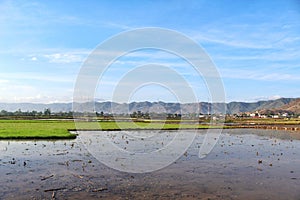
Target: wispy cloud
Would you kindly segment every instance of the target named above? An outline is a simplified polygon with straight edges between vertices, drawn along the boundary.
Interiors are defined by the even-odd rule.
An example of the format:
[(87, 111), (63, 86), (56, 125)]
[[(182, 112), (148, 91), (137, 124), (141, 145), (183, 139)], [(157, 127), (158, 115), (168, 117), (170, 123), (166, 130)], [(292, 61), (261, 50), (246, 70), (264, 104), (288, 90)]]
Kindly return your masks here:
[(65, 74), (60, 75), (54, 74), (49, 74), (31, 73), (1, 73), (0, 76), (0, 83), (9, 83), (12, 85), (13, 85), (18, 82), (22, 82), (22, 80), (39, 81), (47, 82), (64, 83), (74, 83), (75, 79), (76, 78), (70, 75), (69, 76)]
[[(300, 39), (298, 34), (295, 34), (295, 30), (297, 30), (300, 24), (291, 24), (290, 20), (284, 19), (278, 19), (277, 21), (267, 22), (263, 21), (249, 24), (249, 19), (247, 23), (236, 23), (240, 20), (231, 20), (231, 21), (225, 24), (224, 21), (211, 24), (204, 25), (201, 29), (196, 32), (193, 30), (188, 31), (193, 39), (202, 43), (208, 43), (221, 45), (225, 47), (248, 49), (259, 49), (263, 50), (270, 49), (277, 49), (286, 48), (292, 45), (299, 46)], [(255, 19), (260, 16), (251, 16)], [(264, 14), (260, 17), (265, 18)]]
[(45, 48), (46, 49), (41, 48), (38, 48), (34, 49), (30, 49), (26, 50), (26, 49), (7, 52), (0, 52), (0, 54), (11, 55), (11, 54), (19, 56), (23, 60), (33, 61), (37, 61), (51, 63), (69, 64), (70, 63), (82, 63), (92, 51), (93, 50), (83, 49), (66, 49), (60, 48), (62, 49), (56, 48), (51, 49)]
[(5, 97), (0, 97), (0, 102), (6, 102), (13, 103), (11, 102), (18, 103), (27, 103), (25, 102), (32, 103), (48, 103), (46, 104), (53, 103), (67, 103), (72, 102), (72, 96), (59, 96), (55, 97), (51, 95), (51, 96), (44, 95), (40, 94), (38, 94), (34, 96), (23, 95), (25, 96), (20, 95), (16, 96), (17, 95)]
[[(43, 2), (23, 1), (17, 1), (5, 0), (0, 3), (0, 13), (1, 11), (0, 20), (3, 22), (8, 21), (16, 26), (24, 27), (28, 27), (45, 26), (51, 24), (55, 25), (59, 24), (76, 25), (85, 23), (85, 21), (77, 16), (73, 15), (70, 15), (63, 13), (56, 12), (55, 10), (49, 10)], [(31, 31), (34, 32), (34, 30)]]
[(130, 25), (123, 24), (112, 22), (102, 22), (102, 25), (109, 27), (117, 28), (123, 30), (128, 30), (133, 29), (138, 27), (132, 26), (128, 26)]
[(254, 96), (250, 98), (245, 99), (241, 99), (237, 101), (248, 102), (252, 102), (263, 101), (274, 100), (282, 98), (282, 96), (278, 95), (274, 95), (270, 96)]
[(72, 100), (72, 95), (73, 91), (74, 90), (70, 89), (59, 90), (47, 87), (45, 91), (45, 87), (42, 91), (40, 85), (31, 85), (30, 83), (24, 84), (22, 81), (18, 80), (6, 80), (0, 79), (0, 93), (5, 95), (0, 96), (0, 102), (14, 102), (19, 103), (23, 102), (42, 103), (65, 102), (71, 102)]
[(200, 34), (192, 37), (195, 39), (195, 40), (200, 42), (201, 43), (207, 42), (212, 43), (224, 45), (230, 47), (242, 48), (257, 49), (270, 49), (271, 47), (272, 46), (268, 45), (255, 44), (248, 41), (243, 41), (236, 39), (237, 38), (232, 35), (231, 37), (226, 36), (228, 37), (224, 38), (223, 34), (226, 35), (226, 33), (220, 33), (214, 36), (210, 35), (206, 35)]
[(84, 56), (80, 54), (68, 53), (56, 53), (52, 54), (48, 54), (44, 55), (45, 59), (46, 57), (50, 63), (71, 63), (82, 62), (84, 60)]
[(243, 80), (253, 80), (272, 81), (300, 81), (300, 77), (296, 74), (282, 73), (270, 72), (258, 70), (250, 70), (232, 69), (221, 69), (220, 72), (222, 78), (245, 79)]

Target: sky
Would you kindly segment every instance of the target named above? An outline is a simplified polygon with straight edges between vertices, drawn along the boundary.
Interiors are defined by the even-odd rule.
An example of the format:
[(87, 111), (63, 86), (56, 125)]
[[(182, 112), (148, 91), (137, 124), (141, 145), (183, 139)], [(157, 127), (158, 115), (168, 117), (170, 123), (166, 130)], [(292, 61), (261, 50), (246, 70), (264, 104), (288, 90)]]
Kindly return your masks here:
[[(274, 99), (282, 97), (300, 97), (300, 1), (292, 0), (268, 0), (254, 1), (250, 0), (238, 1), (231, 0), (213, 1), (209, 0), (183, 1), (105, 1), (89, 0), (85, 1), (57, 0), (34, 1), (12, 0), (0, 0), (0, 102), (28, 102), (39, 103), (72, 102), (74, 88), (77, 77), (84, 62), (97, 46), (117, 34), (138, 28), (155, 27), (170, 29), (183, 34), (201, 46), (214, 63), (219, 73), (225, 88), (225, 102), (238, 101), (253, 101)], [(114, 61), (100, 79), (95, 92), (95, 99), (102, 101), (113, 101), (114, 89), (127, 74), (138, 66), (150, 63), (157, 63), (174, 70), (188, 82), (199, 101), (207, 101), (212, 97), (203, 77), (195, 75), (195, 71), (191, 65), (181, 58), (168, 52), (152, 49), (146, 49), (135, 52), (131, 52)], [(166, 86), (158, 84), (143, 84), (133, 91), (129, 91), (131, 95), (129, 101), (177, 101), (176, 96)], [(164, 72), (157, 70), (158, 76), (168, 76)], [(146, 74), (142, 73), (140, 79), (146, 78)], [(123, 89), (124, 95), (129, 92)], [(171, 79), (169, 84), (174, 84)]]

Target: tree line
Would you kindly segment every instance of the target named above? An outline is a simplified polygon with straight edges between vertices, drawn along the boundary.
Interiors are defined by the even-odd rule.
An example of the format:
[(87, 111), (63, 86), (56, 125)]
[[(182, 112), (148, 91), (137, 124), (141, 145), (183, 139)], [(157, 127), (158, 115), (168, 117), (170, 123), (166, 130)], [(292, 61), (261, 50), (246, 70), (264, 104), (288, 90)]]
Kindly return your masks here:
[(14, 117), (27, 118), (25, 117), (32, 118), (47, 118), (51, 116), (52, 117), (63, 117), (68, 118), (73, 117), (73, 112), (63, 112), (53, 113), (52, 114), (51, 109), (47, 108), (43, 110), (45, 111), (38, 111), (34, 110), (30, 111), (23, 111), (20, 109), (19, 109), (15, 111), (11, 111), (1, 110), (0, 113), (0, 117)]
[[(74, 114), (72, 111), (64, 112), (51, 112), (51, 108), (47, 108), (43, 110), (45, 111), (38, 111), (34, 110), (30, 111), (23, 111), (19, 109), (15, 111), (11, 111), (1, 110), (0, 113), (0, 117), (3, 118), (22, 118), (26, 119), (45, 118), (73, 118)], [(121, 117), (139, 119), (149, 119), (153, 118), (158, 119), (174, 119), (178, 120), (182, 118), (181, 114), (165, 113), (151, 113), (139, 111), (135, 111), (129, 114), (118, 114), (104, 113), (102, 110), (101, 112), (89, 113), (75, 113), (75, 116), (93, 116), (96, 114), (97, 117), (101, 119), (101, 118), (108, 119), (112, 119), (115, 117)]]

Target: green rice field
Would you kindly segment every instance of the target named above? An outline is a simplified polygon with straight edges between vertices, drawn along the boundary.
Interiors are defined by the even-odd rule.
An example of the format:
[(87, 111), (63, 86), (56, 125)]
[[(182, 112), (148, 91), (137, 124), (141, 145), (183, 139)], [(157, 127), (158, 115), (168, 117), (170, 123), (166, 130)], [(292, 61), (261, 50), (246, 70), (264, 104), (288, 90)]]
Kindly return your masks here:
[(0, 139), (72, 139), (77, 138), (75, 134), (70, 133), (70, 130), (114, 130), (147, 129), (164, 129), (166, 130), (182, 128), (188, 129), (203, 128), (209, 128), (209, 125), (189, 124), (167, 123), (166, 124), (157, 122), (153, 123), (145, 122), (116, 122), (112, 121), (100, 122), (79, 122), (75, 125), (74, 121), (70, 120), (69, 121), (65, 120), (0, 120)]

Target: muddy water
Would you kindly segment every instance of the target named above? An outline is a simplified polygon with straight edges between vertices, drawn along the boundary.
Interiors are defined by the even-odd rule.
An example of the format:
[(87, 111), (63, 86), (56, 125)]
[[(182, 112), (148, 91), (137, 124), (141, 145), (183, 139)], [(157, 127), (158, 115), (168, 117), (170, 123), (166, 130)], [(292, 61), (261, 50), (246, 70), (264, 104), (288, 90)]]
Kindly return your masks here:
[[(121, 172), (110, 168), (102, 164), (93, 157), (79, 140), (55, 141), (0, 141), (0, 172), (1, 176), (0, 183), (0, 199), (96, 199), (100, 198), (113, 199), (248, 199), (300, 199), (300, 146), (299, 133), (266, 130), (238, 129), (236, 130), (224, 130), (212, 152), (204, 159), (198, 159), (198, 153), (204, 137), (204, 131), (197, 134), (194, 142), (185, 154), (179, 160), (165, 168), (151, 173), (138, 174)], [(127, 132), (115, 132), (114, 134), (123, 135)]]

